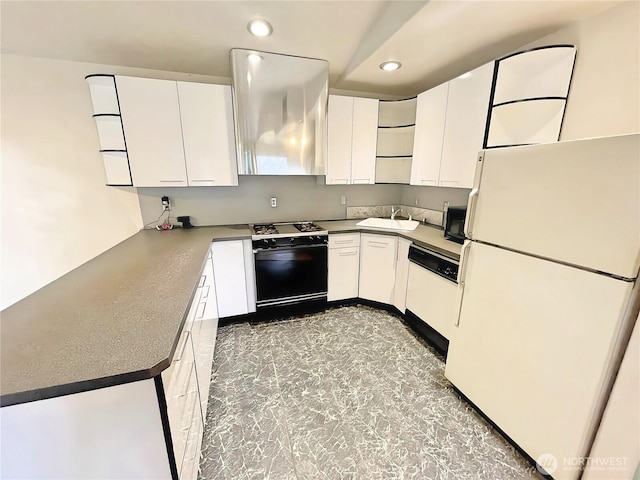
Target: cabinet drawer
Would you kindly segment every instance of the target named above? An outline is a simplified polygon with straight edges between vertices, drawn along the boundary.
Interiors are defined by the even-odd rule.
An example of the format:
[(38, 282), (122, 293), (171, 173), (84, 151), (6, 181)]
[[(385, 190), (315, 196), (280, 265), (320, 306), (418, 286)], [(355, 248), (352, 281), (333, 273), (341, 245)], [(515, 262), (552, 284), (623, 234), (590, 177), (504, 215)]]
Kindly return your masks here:
[(345, 234), (335, 234), (329, 235), (329, 248), (358, 247), (360, 244), (360, 233), (347, 233)]

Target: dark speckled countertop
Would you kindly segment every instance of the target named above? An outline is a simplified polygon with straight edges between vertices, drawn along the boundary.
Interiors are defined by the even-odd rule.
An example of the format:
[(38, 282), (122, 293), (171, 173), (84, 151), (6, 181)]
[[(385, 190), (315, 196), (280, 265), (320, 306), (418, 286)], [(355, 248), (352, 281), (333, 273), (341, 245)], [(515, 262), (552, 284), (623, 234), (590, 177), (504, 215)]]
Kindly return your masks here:
[(119, 244), (1, 312), (0, 329), (0, 404), (4, 406), (63, 395), (152, 377), (168, 367), (197, 284), (212, 239), (247, 238), (250, 234), (246, 225), (233, 227), (204, 227), (187, 230), (176, 229), (169, 231), (144, 230)]
[[(233, 225), (166, 231), (144, 230), (77, 268), (0, 313), (0, 406), (6, 406), (64, 395), (153, 377), (169, 366), (210, 245), (212, 241), (250, 238), (251, 233), (247, 225)], [(364, 232), (398, 235), (454, 258), (459, 258), (460, 246), (443, 238), (441, 229), (421, 225), (413, 232), (357, 227), (358, 220), (317, 221), (331, 233)]]

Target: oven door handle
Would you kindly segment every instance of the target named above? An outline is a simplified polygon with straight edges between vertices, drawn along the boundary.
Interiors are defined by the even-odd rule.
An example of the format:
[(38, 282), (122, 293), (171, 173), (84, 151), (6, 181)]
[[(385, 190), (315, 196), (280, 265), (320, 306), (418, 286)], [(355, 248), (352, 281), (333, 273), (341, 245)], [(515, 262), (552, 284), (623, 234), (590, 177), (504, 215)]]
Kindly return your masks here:
[(327, 248), (327, 244), (320, 245), (310, 245), (288, 246), (275, 247), (265, 248), (254, 248), (252, 253), (266, 252), (273, 251), (273, 252), (285, 250), (313, 248)]

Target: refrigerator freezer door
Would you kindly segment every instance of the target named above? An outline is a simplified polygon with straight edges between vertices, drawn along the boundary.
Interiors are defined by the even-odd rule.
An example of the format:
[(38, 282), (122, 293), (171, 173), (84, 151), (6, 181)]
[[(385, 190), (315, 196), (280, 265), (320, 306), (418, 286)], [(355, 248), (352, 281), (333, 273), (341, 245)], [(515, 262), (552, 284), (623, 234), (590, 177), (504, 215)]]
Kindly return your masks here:
[(475, 183), (480, 190), (468, 215), (473, 221), (466, 227), (472, 239), (559, 261), (628, 278), (637, 278), (640, 258), (640, 135), (634, 134), (540, 145), (483, 151), (485, 159), (479, 163)]
[(465, 255), (464, 290), (459, 325), (451, 328), (445, 376), (466, 396), (534, 459), (545, 453), (553, 454), (561, 464), (563, 459), (585, 456), (590, 432), (595, 428), (594, 422), (610, 357), (624, 322), (624, 309), (631, 292), (633, 283), (473, 242)]

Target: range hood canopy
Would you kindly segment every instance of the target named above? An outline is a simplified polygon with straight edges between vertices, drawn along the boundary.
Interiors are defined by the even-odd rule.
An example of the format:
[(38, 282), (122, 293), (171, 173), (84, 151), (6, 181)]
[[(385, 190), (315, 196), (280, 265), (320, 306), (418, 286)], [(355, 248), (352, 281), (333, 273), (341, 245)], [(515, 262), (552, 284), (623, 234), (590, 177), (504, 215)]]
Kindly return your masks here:
[(232, 49), (230, 53), (232, 76), (234, 115), (236, 134), (238, 173), (242, 175), (324, 175), (326, 161), (326, 116), (328, 96), (328, 83), (329, 65), (327, 61), (244, 49)]

